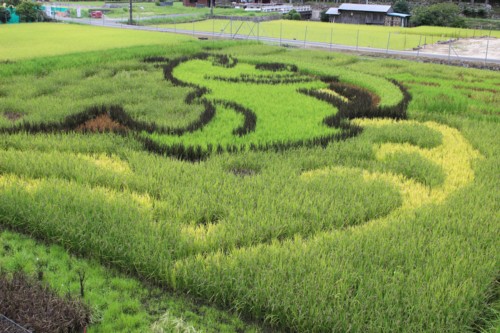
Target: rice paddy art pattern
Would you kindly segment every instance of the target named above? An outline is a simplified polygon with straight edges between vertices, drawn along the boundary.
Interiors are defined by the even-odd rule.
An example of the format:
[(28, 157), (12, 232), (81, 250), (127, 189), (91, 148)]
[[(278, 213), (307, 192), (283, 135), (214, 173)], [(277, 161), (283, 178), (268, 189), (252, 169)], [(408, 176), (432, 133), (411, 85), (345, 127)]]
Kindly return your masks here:
[[(23, 130), (32, 133), (74, 129), (91, 132), (109, 130), (125, 134), (131, 129), (148, 150), (191, 161), (201, 160), (213, 153), (268, 150), (282, 151), (292, 147), (311, 146), (326, 146), (329, 142), (359, 134), (363, 127), (376, 128), (385, 126), (408, 127), (410, 134), (414, 127), (424, 128), (440, 138), (430, 147), (423, 147), (411, 142), (391, 142), (390, 137), (382, 141), (376, 151), (376, 163), (368, 170), (355, 166), (326, 166), (320, 169), (305, 171), (293, 181), (306, 189), (317, 180), (338, 172), (367, 190), (389, 196), (391, 204), (365, 203), (365, 209), (344, 211), (349, 216), (347, 224), (344, 217), (324, 219), (332, 213), (329, 203), (319, 204), (310, 222), (302, 224), (312, 216), (307, 213), (294, 224), (290, 220), (276, 221), (253, 230), (253, 237), (236, 231), (245, 228), (246, 219), (229, 219), (225, 210), (211, 207), (205, 212), (193, 215), (187, 212), (198, 209), (185, 204), (186, 213), (177, 214), (180, 223), (168, 226), (168, 230), (181, 236), (175, 247), (179, 253), (186, 251), (191, 254), (233, 249), (290, 237), (297, 234), (308, 237), (318, 232), (355, 226), (399, 212), (414, 209), (426, 203), (440, 201), (472, 179), (471, 161), (478, 155), (457, 132), (441, 124), (404, 121), (410, 96), (403, 87), (394, 81), (386, 81), (389, 88), (401, 92), (401, 100), (393, 105), (379, 106), (380, 97), (362, 88), (340, 82), (333, 76), (317, 76), (300, 73), (298, 66), (279, 63), (260, 63), (256, 65), (238, 62), (235, 57), (203, 53), (169, 60), (162, 57), (144, 58), (143, 63), (153, 63), (173, 85), (191, 88), (183, 101), (189, 105), (198, 105), (203, 109), (198, 118), (183, 127), (168, 127), (136, 120), (126, 113), (123, 107), (115, 105), (89, 108), (86, 112), (66, 116), (61, 123), (21, 123), (3, 130), (13, 133)], [(155, 207), (167, 205), (163, 198), (139, 189), (123, 192), (103, 181), (104, 173), (112, 173), (118, 183), (126, 184), (129, 177), (134, 177), (134, 172), (125, 162), (115, 157), (67, 154), (58, 160), (73, 161), (100, 174), (91, 188), (74, 191), (91, 193), (93, 198), (102, 197), (101, 207), (120, 206), (115, 200), (127, 201), (131, 209), (141, 216)], [(14, 184), (32, 194), (52, 185), (43, 179), (22, 179), (10, 174), (2, 177), (2, 185)], [(240, 169), (242, 174), (257, 175), (254, 169)], [(400, 165), (403, 160), (414, 161), (409, 165)], [(172, 260), (186, 256), (173, 253)], [(149, 220), (158, 212), (141, 217)], [(258, 213), (259, 209), (253, 209), (248, 217)], [(222, 243), (219, 236), (223, 234), (228, 235)], [(69, 183), (65, 187), (81, 186)], [(284, 206), (276, 210), (285, 213)], [(186, 222), (196, 220), (194, 225)], [(38, 158), (46, 159), (42, 153)]]
[(106, 104), (87, 107), (85, 111), (68, 115), (57, 122), (22, 120), (1, 128), (0, 132), (13, 133), (24, 131), (33, 133), (76, 130), (94, 132), (112, 131), (118, 133), (133, 132), (135, 138), (142, 142), (148, 151), (191, 161), (202, 160), (214, 153), (254, 150), (270, 150), (279, 151), (302, 146), (325, 146), (332, 141), (344, 139), (359, 134), (362, 128), (349, 122), (355, 118), (389, 117), (395, 119), (406, 119), (406, 109), (411, 97), (401, 85), (394, 81), (386, 81), (387, 88), (401, 94), (398, 104), (379, 106), (380, 98), (365, 89), (339, 82), (338, 78), (333, 76), (318, 76), (301, 73), (296, 65), (277, 63), (260, 63), (256, 65), (238, 62), (237, 58), (225, 55), (201, 53), (193, 56), (186, 56), (170, 60), (164, 57), (146, 57), (141, 61), (145, 64), (153, 64), (157, 70), (162, 69), (164, 78), (175, 86), (190, 89), (183, 100), (186, 105), (202, 110), (197, 118), (182, 127), (167, 126), (138, 119), (132, 115), (120, 104)]
[[(493, 193), (491, 153), (463, 119), (448, 122), (426, 114), (425, 103), (434, 102), (415, 92), (454, 84), (455, 80), (440, 79), (441, 86), (411, 85), (422, 64), (407, 78), (403, 74), (387, 77), (360, 71), (364, 64), (344, 64), (358, 70), (329, 68), (314, 71), (332, 60), (324, 56), (310, 62), (297, 55), (254, 58), (202, 53), (180, 57), (181, 52), (142, 52), (99, 69), (86, 65), (45, 74), (45, 80), (13, 76), (11, 86), (4, 85), (0, 106), (5, 119), (0, 119), (0, 215), (2, 225), (63, 246), (68, 252), (99, 260), (157, 284), (186, 293), (277, 329), (302, 332), (389, 331), (396, 325), (409, 332), (427, 331), (429, 327), (457, 332), (477, 318), (477, 304), (483, 300), (484, 287), (491, 283), (492, 259), (474, 271), (475, 257), (490, 258), (496, 241), (492, 235), (486, 248), (469, 240), (475, 237), (484, 241), (495, 227), (481, 207), (467, 197), (469, 191)], [(77, 91), (82, 98), (73, 101), (67, 91)], [(491, 138), (495, 128), (491, 124), (485, 129)], [(472, 214), (473, 225), (461, 215)], [(409, 91), (397, 82), (409, 82)], [(25, 103), (31, 97), (36, 105)]]
[(143, 134), (141, 137), (148, 149), (190, 160), (204, 158), (213, 152), (255, 150), (283, 150), (293, 147), (321, 145), (326, 146), (329, 142), (354, 136), (360, 132), (361, 128), (350, 123), (349, 119), (364, 117), (390, 117), (396, 119), (405, 119), (410, 96), (403, 87), (396, 82), (386, 82), (392, 89), (401, 92), (401, 99), (397, 105), (380, 107), (376, 96), (361, 88), (340, 83), (336, 77), (318, 76), (300, 73), (297, 66), (279, 63), (264, 63), (255, 65), (240, 63), (234, 58), (224, 55), (199, 54), (195, 56), (175, 59), (163, 67), (165, 78), (178, 86), (191, 87), (196, 90), (186, 98), (186, 104), (196, 103), (205, 105), (206, 110), (212, 105), (210, 117), (200, 118), (199, 127), (193, 127), (193, 131), (181, 133), (177, 136), (165, 135), (158, 132)]

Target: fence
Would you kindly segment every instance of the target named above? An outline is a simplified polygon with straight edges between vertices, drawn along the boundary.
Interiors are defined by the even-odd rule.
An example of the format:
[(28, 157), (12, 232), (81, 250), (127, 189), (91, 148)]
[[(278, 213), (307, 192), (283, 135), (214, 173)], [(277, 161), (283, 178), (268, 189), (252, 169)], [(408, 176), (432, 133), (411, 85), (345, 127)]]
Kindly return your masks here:
[(308, 48), (319, 48), (332, 50), (347, 50), (419, 57), (428, 57), (437, 58), (449, 61), (467, 61), (500, 63), (500, 35), (500, 31), (495, 32), (480, 30), (444, 30), (445, 34), (419, 32), (405, 28), (393, 29), (388, 32), (386, 27), (370, 26), (362, 27), (343, 24), (333, 24), (279, 20), (264, 21), (255, 17), (244, 19), (240, 18), (200, 20), (186, 23), (148, 24), (145, 17), (135, 16), (134, 21), (146, 26), (127, 26), (127, 15), (120, 19), (109, 19), (104, 16), (100, 19), (84, 18), (79, 21), (95, 25), (113, 26), (117, 27), (180, 33), (213, 38), (256, 40), (269, 44), (284, 46)]
[(179, 32), (210, 36), (214, 38), (224, 38), (257, 40), (267, 43), (283, 46), (301, 47), (305, 48), (342, 49), (392, 54), (435, 57), (447, 60), (469, 61), (500, 62), (500, 39), (494, 38), (491, 31), (464, 31), (447, 35), (407, 33), (404, 28), (397, 31), (388, 32), (381, 27), (369, 27), (365, 30), (352, 28), (348, 25), (329, 24), (325, 30), (325, 25), (319, 25), (314, 23), (308, 24), (280, 20), (276, 21), (263, 22), (232, 20), (206, 20), (198, 22), (160, 25), (157, 29), (169, 29)]
[(282, 15), (277, 15), (257, 16), (253, 17), (249, 16), (239, 16), (241, 17), (230, 16), (216, 15), (212, 17), (214, 18), (212, 19), (222, 20), (243, 21), (262, 22), (266, 21), (279, 20), (282, 18)]

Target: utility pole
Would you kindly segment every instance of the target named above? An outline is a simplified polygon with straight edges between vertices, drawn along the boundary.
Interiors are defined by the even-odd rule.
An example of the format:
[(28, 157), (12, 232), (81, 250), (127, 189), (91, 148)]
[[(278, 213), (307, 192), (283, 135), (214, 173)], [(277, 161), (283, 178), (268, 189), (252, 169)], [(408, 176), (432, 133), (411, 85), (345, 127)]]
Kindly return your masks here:
[(130, 0), (129, 5), (129, 23), (130, 25), (134, 24), (132, 22), (133, 19), (132, 14), (132, 0)]
[(213, 8), (215, 4), (215, 0), (210, 0), (210, 15), (212, 18), (213, 20)]

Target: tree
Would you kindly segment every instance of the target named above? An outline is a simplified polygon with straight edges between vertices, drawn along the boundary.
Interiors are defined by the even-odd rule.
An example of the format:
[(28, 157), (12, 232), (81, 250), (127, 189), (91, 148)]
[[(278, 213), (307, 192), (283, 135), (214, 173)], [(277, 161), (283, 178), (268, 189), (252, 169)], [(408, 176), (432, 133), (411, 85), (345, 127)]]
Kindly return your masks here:
[(39, 20), (42, 16), (41, 13), (41, 8), (39, 4), (28, 1), (23, 1), (16, 7), (16, 12), (19, 16), (21, 21), (24, 22), (35, 22)]
[(323, 22), (329, 22), (329, 16), (325, 13), (328, 11), (324, 10), (320, 12), (320, 21)]
[(398, 13), (400, 13), (409, 14), (410, 12), (409, 3), (405, 0), (396, 0), (393, 5), (393, 10)]
[(10, 11), (5, 8), (0, 6), (0, 22), (5, 24), (6, 23), (10, 20), (11, 16)]
[(283, 19), (292, 20), (301, 20), (302, 18), (301, 16), (296, 10), (292, 9), (291, 11), (286, 14), (283, 15)]
[(5, 3), (7, 7), (11, 6), (15, 7), (19, 5), (21, 1), (22, 0), (6, 0)]
[(422, 25), (437, 26), (460, 27), (465, 27), (465, 21), (460, 15), (461, 10), (457, 5), (450, 3), (441, 3), (428, 6), (422, 6), (416, 7), (413, 11), (411, 20), (412, 24), (417, 26)]

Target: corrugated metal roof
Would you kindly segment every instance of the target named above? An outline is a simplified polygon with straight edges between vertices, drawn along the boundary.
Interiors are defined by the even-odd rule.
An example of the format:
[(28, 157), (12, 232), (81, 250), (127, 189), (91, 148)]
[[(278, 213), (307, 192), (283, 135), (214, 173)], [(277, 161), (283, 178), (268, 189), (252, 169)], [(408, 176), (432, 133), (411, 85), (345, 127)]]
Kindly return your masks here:
[(386, 15), (391, 16), (400, 17), (404, 18), (412, 16), (410, 14), (396, 13), (389, 13)]
[(359, 11), (370, 12), (379, 12), (386, 13), (391, 9), (391, 5), (376, 5), (356, 4), (344, 3), (340, 5), (339, 10)]
[(338, 8), (330, 8), (326, 11), (326, 15), (340, 15), (339, 10), (338, 12)]

